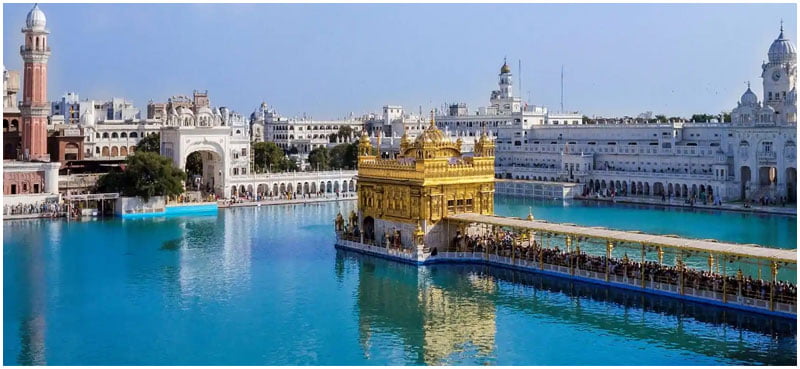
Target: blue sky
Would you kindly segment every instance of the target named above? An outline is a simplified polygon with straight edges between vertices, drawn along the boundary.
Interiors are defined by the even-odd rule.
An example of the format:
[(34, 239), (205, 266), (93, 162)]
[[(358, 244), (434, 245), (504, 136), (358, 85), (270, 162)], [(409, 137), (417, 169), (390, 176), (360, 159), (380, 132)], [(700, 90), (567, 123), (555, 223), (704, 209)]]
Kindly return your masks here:
[[(786, 33), (796, 45), (796, 4), (734, 4), (730, 5), (656, 4), (519, 4), (497, 5), (467, 4), (382, 4), (316, 5), (247, 4), (231, 5), (195, 4), (42, 4), (50, 35), (49, 96), (55, 100), (68, 91), (77, 91), (82, 98), (128, 97), (143, 111), (148, 100), (165, 101), (170, 95), (191, 94), (193, 89), (208, 89), (212, 103), (248, 114), (263, 100), (286, 116), (307, 114), (322, 119), (380, 110), (383, 104), (401, 104), (409, 110), (428, 110), (445, 102), (466, 102), (471, 111), (487, 104), (503, 59), (507, 56), (515, 74), (517, 93), (520, 80), (516, 61), (522, 59), (522, 96), (532, 103), (558, 110), (560, 67), (565, 67), (565, 109), (591, 115), (635, 115), (644, 111), (677, 115), (730, 110), (751, 80), (755, 92), (761, 96), (760, 66), (783, 18)], [(3, 64), (10, 69), (20, 69), (21, 29), (31, 4), (3, 4)]]

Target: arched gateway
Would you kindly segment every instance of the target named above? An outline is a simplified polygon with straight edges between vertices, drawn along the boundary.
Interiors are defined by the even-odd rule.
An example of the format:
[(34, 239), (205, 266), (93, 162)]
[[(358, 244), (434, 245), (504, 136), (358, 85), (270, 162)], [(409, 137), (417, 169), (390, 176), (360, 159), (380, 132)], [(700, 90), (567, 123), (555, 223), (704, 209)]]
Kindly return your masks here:
[(229, 112), (226, 108), (211, 110), (207, 107), (200, 107), (196, 115), (187, 108), (171, 109), (166, 125), (161, 129), (161, 154), (172, 159), (174, 164), (185, 170), (188, 156), (199, 151), (202, 162), (202, 178), (200, 184), (201, 188), (225, 198), (231, 196), (235, 178), (248, 175), (250, 150), (249, 133), (243, 117), (237, 114)]

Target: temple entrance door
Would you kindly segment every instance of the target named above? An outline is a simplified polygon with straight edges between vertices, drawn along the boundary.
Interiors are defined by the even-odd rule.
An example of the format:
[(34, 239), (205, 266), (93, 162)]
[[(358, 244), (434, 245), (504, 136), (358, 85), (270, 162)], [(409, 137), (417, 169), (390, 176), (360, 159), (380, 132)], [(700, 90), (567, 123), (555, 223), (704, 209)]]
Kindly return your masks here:
[(752, 180), (750, 167), (746, 166), (742, 166), (740, 169), (741, 196), (742, 200), (746, 199), (748, 194), (747, 192), (750, 181)]
[(790, 168), (792, 167), (786, 169), (786, 178), (785, 176), (786, 185), (787, 199), (789, 203), (794, 203), (796, 200), (797, 183), (796, 174), (796, 168)]
[(364, 218), (362, 226), (365, 241), (366, 240), (373, 241), (375, 240), (374, 231), (374, 220), (373, 218), (368, 216), (369, 217)]

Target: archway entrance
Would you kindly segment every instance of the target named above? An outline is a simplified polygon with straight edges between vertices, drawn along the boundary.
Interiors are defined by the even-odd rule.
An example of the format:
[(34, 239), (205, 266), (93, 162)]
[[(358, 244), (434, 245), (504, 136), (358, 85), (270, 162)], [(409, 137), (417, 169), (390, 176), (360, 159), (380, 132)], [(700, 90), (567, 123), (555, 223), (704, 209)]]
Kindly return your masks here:
[(759, 185), (764, 186), (777, 184), (777, 169), (774, 167), (759, 167)]
[(748, 194), (747, 193), (748, 188), (751, 180), (752, 180), (751, 175), (751, 169), (747, 166), (742, 166), (740, 169), (741, 196), (742, 200), (746, 199)]
[(785, 179), (786, 183), (787, 199), (788, 202), (793, 203), (796, 201), (797, 182), (796, 175), (796, 168), (790, 168), (792, 167), (786, 169), (786, 174)]
[(362, 226), (365, 241), (373, 241), (375, 240), (374, 233), (374, 220), (373, 218), (368, 216), (368, 217), (364, 218)]
[[(224, 197), (223, 189), (224, 183), (223, 179), (224, 173), (223, 159), (217, 152), (208, 150), (196, 150), (188, 153), (184, 161), (184, 170), (187, 174), (186, 186), (187, 190), (200, 191), (204, 196), (208, 194), (217, 194)], [(238, 195), (243, 191), (236, 191)]]

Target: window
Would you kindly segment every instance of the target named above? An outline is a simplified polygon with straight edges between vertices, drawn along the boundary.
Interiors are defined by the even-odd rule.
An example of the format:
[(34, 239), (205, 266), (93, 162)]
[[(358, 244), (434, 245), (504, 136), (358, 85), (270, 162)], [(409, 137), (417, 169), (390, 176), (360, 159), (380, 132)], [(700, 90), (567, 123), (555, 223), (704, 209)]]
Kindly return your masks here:
[(611, 141), (613, 142), (608, 142), (607, 145), (616, 145), (616, 142), (615, 142)]

